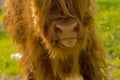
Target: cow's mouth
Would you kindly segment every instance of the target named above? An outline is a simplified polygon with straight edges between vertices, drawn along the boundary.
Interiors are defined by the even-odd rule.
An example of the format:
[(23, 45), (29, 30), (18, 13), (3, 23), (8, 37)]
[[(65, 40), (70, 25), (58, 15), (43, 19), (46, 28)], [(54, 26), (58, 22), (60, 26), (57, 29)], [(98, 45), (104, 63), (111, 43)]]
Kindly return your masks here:
[(77, 42), (77, 39), (75, 38), (68, 38), (60, 40), (60, 42), (63, 46), (68, 47), (74, 47)]

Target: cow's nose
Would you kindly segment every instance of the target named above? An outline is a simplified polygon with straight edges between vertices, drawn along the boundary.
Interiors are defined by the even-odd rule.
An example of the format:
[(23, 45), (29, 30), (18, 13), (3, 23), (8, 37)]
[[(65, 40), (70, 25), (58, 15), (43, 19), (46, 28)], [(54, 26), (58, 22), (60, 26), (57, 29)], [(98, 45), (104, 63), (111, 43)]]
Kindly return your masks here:
[(79, 28), (78, 23), (74, 23), (66, 26), (60, 25), (56, 25), (55, 30), (56, 35), (57, 34), (59, 38), (61, 43), (65, 46), (67, 47), (71, 47), (74, 46), (77, 41), (76, 37), (77, 39), (77, 33), (79, 30)]

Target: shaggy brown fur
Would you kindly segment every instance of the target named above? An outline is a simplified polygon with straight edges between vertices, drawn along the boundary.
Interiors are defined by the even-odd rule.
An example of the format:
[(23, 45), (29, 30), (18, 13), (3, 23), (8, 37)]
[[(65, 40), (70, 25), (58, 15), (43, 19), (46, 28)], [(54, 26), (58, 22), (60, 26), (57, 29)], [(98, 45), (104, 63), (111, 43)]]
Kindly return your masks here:
[[(25, 72), (25, 80), (31, 80), (31, 74), (35, 79), (36, 80), (74, 80), (81, 77), (85, 80), (107, 80), (106, 76), (105, 63), (104, 56), (105, 56), (103, 47), (99, 41), (98, 36), (97, 38), (95, 26), (94, 24), (95, 2), (94, 0), (6, 0), (4, 7), (4, 24), (6, 29), (15, 42), (23, 52), (24, 54), (21, 63), (24, 68)], [(60, 45), (59, 40), (56, 36), (55, 31), (54, 33), (53, 27), (58, 23), (63, 23), (63, 21), (67, 21), (71, 19), (74, 19), (71, 21), (77, 21), (79, 24), (79, 29), (77, 35), (77, 42), (74, 47), (69, 47), (69, 48), (62, 45)]]

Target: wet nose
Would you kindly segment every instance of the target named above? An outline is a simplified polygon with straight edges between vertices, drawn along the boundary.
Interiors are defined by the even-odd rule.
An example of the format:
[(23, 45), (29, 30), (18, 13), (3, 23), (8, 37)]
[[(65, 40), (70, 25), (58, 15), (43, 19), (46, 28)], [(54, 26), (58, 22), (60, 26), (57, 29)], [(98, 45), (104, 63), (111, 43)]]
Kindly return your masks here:
[(73, 38), (75, 38), (77, 33), (79, 30), (79, 28), (78, 23), (74, 23), (66, 26), (60, 25), (56, 25), (55, 30), (56, 34), (58, 35), (60, 39)]
[(79, 30), (79, 28), (78, 23), (74, 23), (66, 26), (60, 25), (56, 25), (55, 30), (57, 36), (58, 36), (60, 43), (66, 47), (72, 47), (76, 44), (77, 40), (77, 33)]

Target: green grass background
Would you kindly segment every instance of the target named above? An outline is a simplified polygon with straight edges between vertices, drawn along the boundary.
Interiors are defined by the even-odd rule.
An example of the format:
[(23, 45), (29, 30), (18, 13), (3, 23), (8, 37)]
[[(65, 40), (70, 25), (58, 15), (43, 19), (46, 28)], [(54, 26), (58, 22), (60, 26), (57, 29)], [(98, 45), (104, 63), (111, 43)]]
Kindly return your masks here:
[[(116, 53), (116, 57), (112, 58), (113, 59), (108, 60), (108, 63), (111, 67), (112, 65), (112, 68), (110, 72), (110, 76), (112, 76), (116, 78), (116, 80), (119, 80), (120, 78), (120, 0), (95, 0), (97, 1), (97, 5), (96, 22), (97, 29), (99, 33), (98, 33), (101, 39), (105, 46), (106, 52), (106, 54), (109, 54), (110, 51), (114, 51)], [(17, 52), (16, 46), (14, 45), (13, 44), (7, 33), (3, 31), (4, 32), (0, 32), (0, 76), (4, 75), (11, 76), (18, 75), (16, 74), (20, 73), (20, 70), (18, 66), (18, 61), (12, 60), (10, 59), (10, 55)], [(2, 14), (0, 10), (0, 20), (2, 23)]]
[(109, 75), (110, 77), (115, 77), (114, 80), (120, 80), (120, 0), (97, 0), (98, 6), (97, 15), (97, 19), (96, 23), (97, 25), (97, 29), (101, 38), (101, 39), (105, 46), (107, 54), (108, 52), (108, 55), (110, 51), (113, 51), (116, 55), (116, 57), (114, 57), (109, 60), (108, 59), (108, 63), (110, 67), (111, 72), (110, 70)]

